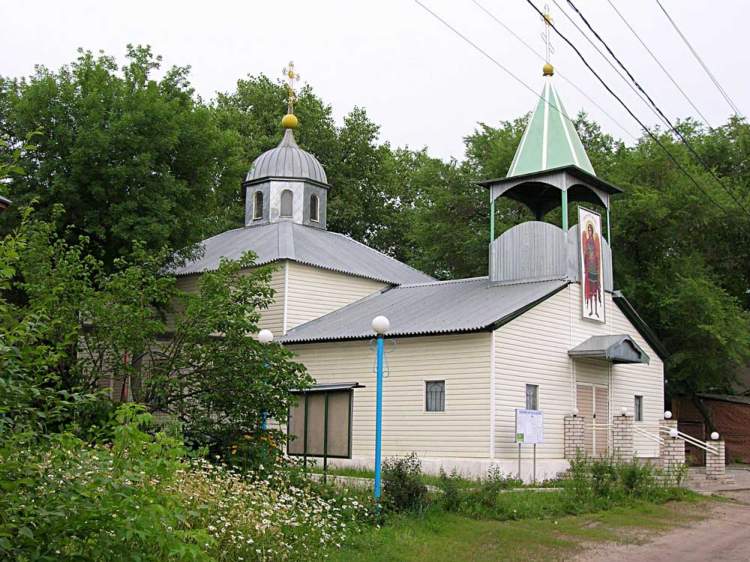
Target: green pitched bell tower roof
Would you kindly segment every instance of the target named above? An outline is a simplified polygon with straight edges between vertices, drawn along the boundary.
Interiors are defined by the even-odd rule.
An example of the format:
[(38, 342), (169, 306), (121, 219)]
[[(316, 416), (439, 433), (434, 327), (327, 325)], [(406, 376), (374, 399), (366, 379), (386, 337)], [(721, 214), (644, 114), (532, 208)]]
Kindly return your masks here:
[(528, 123), (506, 177), (511, 177), (574, 165), (589, 174), (596, 175), (573, 124), (568, 116), (552, 82), (552, 65), (545, 65), (545, 84), (538, 104)]

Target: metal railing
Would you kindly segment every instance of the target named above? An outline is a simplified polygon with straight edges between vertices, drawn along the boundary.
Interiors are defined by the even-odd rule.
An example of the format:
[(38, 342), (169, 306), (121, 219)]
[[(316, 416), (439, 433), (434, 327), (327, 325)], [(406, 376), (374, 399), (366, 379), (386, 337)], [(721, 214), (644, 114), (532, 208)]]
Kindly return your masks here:
[[(677, 433), (677, 437), (690, 444), (712, 454), (716, 455), (720, 454), (719, 453), (718, 449), (711, 445), (707, 443), (685, 433), (678, 430)], [(662, 427), (660, 432), (671, 435), (670, 428)]]
[(659, 436), (658, 432), (655, 434), (641, 428), (636, 425), (633, 426), (634, 434), (645, 437), (655, 442), (660, 445), (664, 444), (663, 443), (663, 439)]

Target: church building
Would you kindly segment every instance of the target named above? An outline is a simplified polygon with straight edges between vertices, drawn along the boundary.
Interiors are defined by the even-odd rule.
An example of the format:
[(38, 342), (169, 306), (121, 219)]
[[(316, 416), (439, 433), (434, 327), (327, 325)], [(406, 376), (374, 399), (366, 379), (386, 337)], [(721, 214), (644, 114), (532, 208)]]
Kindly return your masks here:
[[(245, 225), (202, 241), (203, 256), (177, 269), (179, 287), (193, 291), (202, 273), (217, 268), (221, 258), (237, 258), (250, 249), (257, 255), (257, 265), (273, 264), (274, 303), (262, 313), (261, 328), (266, 328), (306, 366), (318, 385), (354, 386), (351, 414), (350, 459), (336, 459), (337, 464), (373, 466), (375, 437), (375, 355), (371, 320), (382, 314), (391, 321), (386, 335), (382, 446), (384, 457), (417, 453), (427, 472), (456, 469), (467, 475), (484, 475), (493, 464), (508, 474), (518, 471), (520, 450), (524, 478), (530, 476), (532, 447), (520, 446), (516, 423), (519, 410), (542, 412), (543, 441), (535, 445), (537, 478), (551, 478), (568, 467), (567, 422), (572, 416), (583, 420), (585, 452), (600, 456), (612, 451), (612, 417), (625, 412), (635, 417), (634, 455), (644, 459), (658, 457), (658, 445), (644, 434), (657, 432), (664, 408), (664, 349), (622, 293), (614, 289), (609, 230), (611, 201), (621, 190), (597, 176), (553, 83), (553, 68), (546, 64), (543, 91), (520, 142), (506, 178), (484, 180), (493, 213), (497, 198), (510, 198), (527, 206), (536, 218), (495, 235), (492, 221), (487, 276), (440, 281), (348, 237), (326, 229), (327, 195), (332, 188), (319, 161), (295, 143), (296, 117), (291, 112), (281, 121), (285, 129), (281, 144), (256, 158), (243, 184), (246, 194)], [(544, 221), (545, 215), (561, 208), (561, 227)], [(604, 210), (601, 214), (591, 210), (592, 204)], [(573, 214), (580, 224), (567, 224)]]

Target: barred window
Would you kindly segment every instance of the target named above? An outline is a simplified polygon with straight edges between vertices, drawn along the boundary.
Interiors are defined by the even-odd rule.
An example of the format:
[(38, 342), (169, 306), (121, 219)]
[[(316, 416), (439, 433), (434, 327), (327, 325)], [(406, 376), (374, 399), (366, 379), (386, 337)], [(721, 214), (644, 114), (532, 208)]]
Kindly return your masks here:
[(426, 381), (426, 411), (431, 412), (440, 412), (445, 411), (445, 380), (439, 381)]
[(643, 421), (643, 396), (636, 394), (634, 404), (634, 417), (635, 421)]
[(531, 410), (538, 410), (538, 385), (528, 384), (526, 386), (526, 409)]

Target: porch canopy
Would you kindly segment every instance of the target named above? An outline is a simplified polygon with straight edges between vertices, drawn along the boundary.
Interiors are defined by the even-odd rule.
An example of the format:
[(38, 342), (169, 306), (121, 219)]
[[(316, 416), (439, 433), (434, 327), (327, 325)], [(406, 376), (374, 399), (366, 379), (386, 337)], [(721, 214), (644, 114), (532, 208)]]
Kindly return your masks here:
[(577, 346), (568, 351), (568, 355), (574, 358), (585, 358), (603, 360), (616, 364), (624, 364), (641, 363), (648, 364), (650, 361), (649, 357), (628, 334), (621, 334), (619, 335), (612, 335), (592, 336)]

